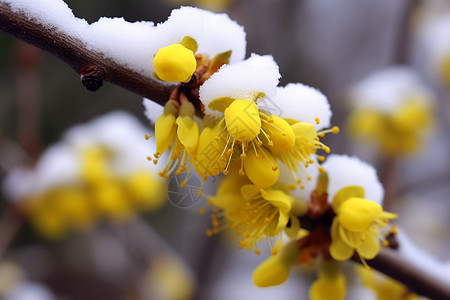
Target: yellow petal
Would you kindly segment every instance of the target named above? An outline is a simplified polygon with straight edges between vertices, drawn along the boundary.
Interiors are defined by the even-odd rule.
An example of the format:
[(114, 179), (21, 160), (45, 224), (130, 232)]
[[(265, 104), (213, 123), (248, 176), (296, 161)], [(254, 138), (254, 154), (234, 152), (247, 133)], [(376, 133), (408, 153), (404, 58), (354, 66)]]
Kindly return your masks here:
[(219, 196), (212, 196), (208, 197), (208, 199), (213, 205), (223, 209), (233, 209), (234, 207), (242, 205), (242, 203), (245, 203), (245, 199), (239, 194), (229, 193)]
[(358, 247), (356, 249), (359, 255), (367, 259), (372, 259), (380, 252), (381, 248), (380, 244), (377, 238), (371, 235), (368, 235), (365, 241)]
[(235, 99), (234, 99), (230, 97), (222, 97), (214, 99), (208, 104), (208, 108), (212, 110), (223, 112), (224, 112)]
[(291, 213), (289, 217), (290, 223), (289, 227), (287, 227), (285, 228), (285, 232), (288, 236), (290, 239), (294, 239), (299, 238), (299, 233), (301, 229), (300, 224), (298, 217), (292, 214)]
[(157, 120), (155, 124), (155, 129), (156, 151), (157, 153), (162, 154), (167, 150), (175, 139), (176, 129), (175, 116), (171, 114), (162, 114)]
[(185, 148), (187, 153), (190, 154), (194, 152), (198, 144), (199, 136), (199, 129), (197, 124), (192, 117), (188, 116), (179, 116), (176, 121), (178, 126), (177, 130), (177, 134), (178, 138)]
[(126, 181), (126, 185), (127, 189), (130, 194), (130, 199), (137, 208), (141, 209), (150, 210), (154, 210), (162, 206), (165, 202), (165, 198), (167, 190), (167, 187), (157, 178), (147, 172), (141, 171), (133, 174), (127, 177)]
[(261, 189), (256, 186), (252, 184), (248, 184), (242, 186), (240, 191), (245, 200), (250, 200), (256, 196), (257, 195), (261, 193)]
[(386, 121), (384, 116), (380, 112), (373, 110), (357, 110), (351, 114), (347, 122), (347, 128), (349, 133), (356, 137), (360, 137), (369, 138), (369, 137), (382, 138), (382, 136), (385, 131), (386, 125)]
[(198, 44), (196, 40), (193, 38), (188, 36), (184, 36), (180, 44), (186, 48), (190, 50), (194, 53), (197, 52), (198, 48)]
[(259, 187), (264, 188), (270, 187), (272, 185), (276, 182), (279, 176), (279, 169), (273, 156), (267, 151), (264, 153), (260, 153), (261, 157), (257, 156), (253, 148), (248, 148), (247, 157), (243, 160), (244, 168), (245, 172), (250, 180)]
[(329, 299), (338, 300), (344, 299), (346, 293), (345, 278), (340, 272), (335, 278), (331, 278), (324, 276), (320, 276), (311, 286), (309, 292), (309, 296), (311, 300), (331, 300)]
[(269, 118), (274, 122), (264, 124), (263, 128), (265, 132), (270, 138), (270, 144), (265, 135), (260, 134), (260, 138), (263, 142), (266, 147), (271, 150), (274, 154), (285, 151), (288, 151), (293, 148), (295, 141), (295, 137), (294, 132), (290, 125), (283, 119), (279, 117), (273, 115)]
[(201, 133), (199, 139), (197, 148), (194, 152), (193, 157), (193, 164), (195, 169), (200, 175), (205, 176), (212, 176), (220, 174), (224, 169), (227, 163), (227, 156), (222, 154), (225, 147), (225, 143), (219, 138), (221, 131), (220, 125), (217, 125), (211, 128), (207, 126)]
[(253, 280), (255, 284), (260, 287), (267, 287), (272, 286), (279, 285), (283, 283), (288, 279), (290, 270), (290, 266), (282, 262), (278, 255), (275, 255), (270, 257), (262, 263), (254, 270), (253, 275)]
[(344, 188), (343, 188), (338, 191), (333, 198), (332, 205), (333, 210), (337, 213), (338, 213), (340, 205), (345, 201), (353, 197), (362, 198), (364, 198), (365, 194), (365, 193), (364, 189), (360, 186), (349, 186)]
[(315, 128), (313, 124), (305, 122), (299, 122), (292, 125), (292, 128), (295, 135), (296, 141), (294, 142), (303, 144), (307, 147), (314, 147), (314, 141), (315, 141), (317, 137), (317, 133)]
[(261, 126), (261, 120), (259, 115), (259, 111), (256, 105), (253, 101), (247, 100), (237, 99), (230, 104), (224, 113), (224, 117), (227, 128), (228, 133), (234, 138), (238, 141), (243, 142), (249, 142), (255, 138), (260, 132)]
[(339, 224), (336, 218), (333, 220), (332, 229), (332, 242), (329, 249), (330, 251), (331, 256), (336, 260), (340, 260), (340, 261), (349, 259), (353, 254), (354, 250), (354, 249), (345, 243), (341, 238), (339, 232)]
[(338, 215), (337, 217), (341, 226), (349, 230), (356, 232), (363, 232), (367, 231), (374, 221), (376, 217), (377, 218), (381, 215), (382, 209), (380, 205), (372, 201), (367, 200), (362, 198), (354, 198), (349, 199), (345, 201), (340, 205)]
[(261, 190), (261, 194), (263, 198), (272, 204), (272, 205), (281, 209), (290, 210), (292, 206), (294, 200), (290, 195), (283, 192), (279, 190), (268, 189), (266, 190)]
[(349, 231), (342, 226), (340, 224), (339, 229), (339, 234), (341, 239), (348, 245), (353, 248), (355, 248), (359, 246), (363, 241), (363, 236), (364, 238), (365, 233)]

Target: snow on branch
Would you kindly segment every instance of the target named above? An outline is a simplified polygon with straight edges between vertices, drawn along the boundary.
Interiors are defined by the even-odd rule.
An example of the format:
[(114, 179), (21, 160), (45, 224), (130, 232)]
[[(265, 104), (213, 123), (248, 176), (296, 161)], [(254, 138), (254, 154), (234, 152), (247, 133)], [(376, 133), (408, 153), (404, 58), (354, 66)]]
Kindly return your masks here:
[[(57, 7), (46, 7), (46, 1), (28, 1), (30, 6), (37, 5), (36, 15), (30, 14), (27, 6), (17, 7), (22, 2), (26, 3), (27, 1), (17, 1), (12, 4), (5, 0), (0, 2), (0, 30), (15, 38), (22, 40), (50, 53), (68, 64), (76, 72), (82, 76), (82, 82), (89, 90), (97, 90), (101, 85), (103, 80), (114, 84), (161, 104), (166, 102), (173, 86), (155, 80), (144, 66), (151, 63), (151, 57), (146, 61), (140, 61), (141, 69), (136, 68), (139, 59), (143, 59), (142, 55), (134, 55), (128, 51), (129, 41), (112, 40), (103, 29), (101, 23), (97, 22), (96, 30), (89, 30), (91, 26), (84, 20), (75, 18), (67, 6)], [(153, 27), (152, 22), (128, 23), (121, 19), (117, 19), (119, 26), (125, 26), (141, 28), (141, 35), (144, 29)], [(44, 13), (53, 10), (52, 14), (60, 18), (49, 24), (48, 19), (40, 18)], [(120, 52), (128, 54), (133, 60), (128, 62), (120, 59)], [(89, 42), (102, 35), (104, 33), (103, 43), (93, 44)], [(110, 49), (115, 46), (108, 47), (108, 43), (114, 42), (118, 45), (113, 53)], [(90, 34), (87, 38), (83, 39), (83, 33)], [(49, 1), (57, 4), (61, 4), (56, 1)], [(106, 23), (111, 19), (104, 19)]]

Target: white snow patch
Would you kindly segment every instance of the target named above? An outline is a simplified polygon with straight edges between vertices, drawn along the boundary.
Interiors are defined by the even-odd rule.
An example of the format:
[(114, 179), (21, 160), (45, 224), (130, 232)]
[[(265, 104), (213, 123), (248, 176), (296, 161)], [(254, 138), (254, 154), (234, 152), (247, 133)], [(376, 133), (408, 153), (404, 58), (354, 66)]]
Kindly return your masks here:
[(253, 99), (257, 94), (261, 93), (270, 98), (274, 96), (276, 92), (276, 87), (279, 81), (280, 75), (278, 66), (271, 55), (262, 56), (253, 54), (247, 60), (237, 63), (223, 66), (206, 81), (200, 88), (200, 99), (205, 106), (206, 110), (206, 114), (214, 113), (208, 108), (208, 104), (214, 99), (222, 97), (230, 97), (236, 99)]
[(375, 168), (355, 157), (351, 157), (344, 155), (331, 154), (322, 165), (329, 176), (329, 187), (328, 185), (329, 202), (331, 203), (335, 195), (339, 190), (348, 186), (360, 186), (364, 188), (365, 192), (365, 199), (369, 200), (382, 205), (384, 193), (384, 189), (378, 179)]
[(367, 108), (389, 113), (396, 111), (404, 102), (410, 100), (421, 101), (426, 106), (430, 105), (434, 98), (433, 93), (422, 81), (417, 72), (412, 68), (405, 66), (394, 66), (379, 70), (370, 74), (351, 87), (349, 91), (349, 96), (356, 108)]
[(171, 15), (167, 21), (156, 26), (151, 21), (128, 22), (121, 18), (101, 18), (93, 24), (88, 24), (86, 20), (75, 17), (71, 10), (63, 0), (0, 0), (1, 2), (8, 3), (13, 11), (22, 13), (31, 20), (35, 20), (52, 31), (56, 31), (79, 40), (85, 44), (87, 49), (101, 53), (107, 58), (111, 59), (117, 63), (126, 66), (144, 76), (151, 77), (154, 70), (152, 60), (154, 55), (161, 48), (181, 41), (183, 37), (187, 35), (196, 39), (199, 45), (199, 53), (208, 54), (211, 58), (219, 53), (232, 50), (231, 62), (241, 61), (245, 56), (246, 41), (244, 29), (225, 14), (218, 14), (192, 7), (183, 7), (173, 10)]
[(146, 129), (132, 116), (123, 112), (113, 112), (82, 125), (78, 125), (68, 130), (61, 141), (48, 148), (41, 156), (34, 169), (21, 167), (9, 173), (4, 182), (3, 189), (11, 200), (19, 200), (26, 195), (37, 194), (53, 187), (66, 184), (73, 184), (82, 181), (81, 170), (84, 151), (93, 147), (104, 147), (113, 154), (108, 166), (112, 174), (126, 176), (138, 171), (144, 171), (154, 174), (155, 178), (160, 178), (155, 174), (164, 167), (166, 161), (162, 160), (157, 166), (147, 160), (147, 156), (154, 152), (156, 147), (154, 139), (145, 140), (145, 134), (151, 135), (152, 131)]
[[(300, 121), (314, 124), (317, 130), (329, 127), (332, 114), (327, 97), (318, 90), (312, 87), (299, 83), (291, 83), (284, 87), (277, 88), (277, 94), (273, 99), (274, 105), (278, 106), (281, 111), (280, 117), (284, 118), (288, 118)], [(320, 124), (316, 124), (315, 119), (317, 116), (320, 120)]]

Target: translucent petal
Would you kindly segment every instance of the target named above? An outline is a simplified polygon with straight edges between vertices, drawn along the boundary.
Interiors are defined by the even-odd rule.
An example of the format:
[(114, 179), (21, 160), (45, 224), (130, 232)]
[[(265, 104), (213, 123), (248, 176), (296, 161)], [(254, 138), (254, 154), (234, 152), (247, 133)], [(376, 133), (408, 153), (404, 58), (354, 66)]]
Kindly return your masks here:
[(257, 195), (261, 193), (261, 189), (256, 186), (252, 184), (246, 184), (248, 185), (243, 185), (240, 190), (241, 193), (244, 198), (244, 199), (249, 200), (253, 198)]
[(268, 201), (273, 205), (278, 208), (283, 209), (290, 210), (294, 200), (290, 195), (283, 192), (279, 190), (268, 189), (266, 190), (261, 190), (261, 194), (264, 199)]
[(332, 257), (337, 260), (347, 260), (353, 255), (354, 249), (345, 243), (341, 238), (339, 234), (339, 224), (336, 219), (333, 221), (332, 228), (332, 242), (329, 249)]
[(359, 246), (356, 249), (359, 255), (367, 259), (372, 259), (380, 252), (381, 248), (380, 244), (377, 238), (371, 235), (368, 235), (365, 241)]

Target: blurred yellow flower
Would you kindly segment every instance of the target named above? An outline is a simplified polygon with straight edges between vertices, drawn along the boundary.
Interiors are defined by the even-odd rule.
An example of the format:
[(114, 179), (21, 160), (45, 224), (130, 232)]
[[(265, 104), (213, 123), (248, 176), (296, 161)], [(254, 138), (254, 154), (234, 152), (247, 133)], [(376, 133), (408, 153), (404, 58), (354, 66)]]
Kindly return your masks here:
[(361, 279), (363, 284), (373, 290), (376, 294), (378, 300), (415, 300), (420, 298), (415, 294), (410, 291), (403, 285), (397, 281), (376, 271), (376, 270), (358, 267), (357, 272)]
[(411, 100), (406, 102), (393, 112), (389, 113), (379, 111), (372, 109), (359, 109), (354, 111), (349, 117), (347, 124), (348, 132), (356, 138), (368, 140), (377, 144), (382, 153), (388, 155), (412, 153), (418, 149), (430, 128), (433, 123), (433, 115), (430, 107), (418, 101)]
[(26, 196), (21, 205), (36, 229), (41, 234), (50, 238), (62, 238), (68, 231), (89, 229), (97, 220), (105, 217), (115, 221), (126, 221), (133, 217), (136, 210), (153, 210), (159, 208), (164, 202), (165, 197), (163, 185), (155, 176), (138, 169), (131, 174), (121, 175), (111, 172), (111, 160), (115, 156), (102, 147), (90, 147), (83, 152), (82, 159), (80, 177), (72, 182), (52, 187), (45, 190), (38, 195)]

